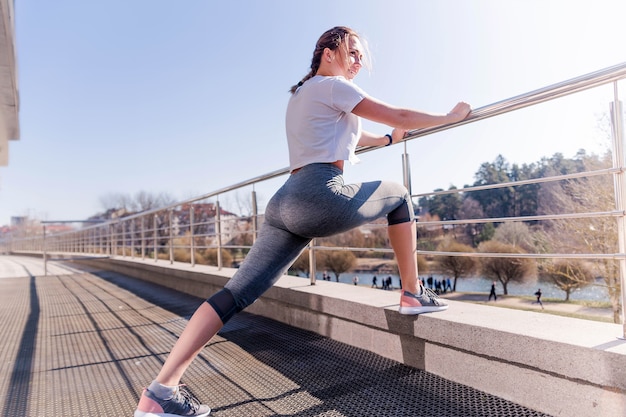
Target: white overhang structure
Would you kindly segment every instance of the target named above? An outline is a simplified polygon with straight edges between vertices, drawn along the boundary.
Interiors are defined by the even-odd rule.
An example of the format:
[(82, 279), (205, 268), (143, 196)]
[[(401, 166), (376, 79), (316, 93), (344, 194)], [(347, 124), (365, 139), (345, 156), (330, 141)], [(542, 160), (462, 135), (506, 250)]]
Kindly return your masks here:
[(19, 100), (15, 42), (14, 0), (0, 0), (0, 166), (7, 166), (9, 159), (9, 141), (20, 139), (19, 122)]

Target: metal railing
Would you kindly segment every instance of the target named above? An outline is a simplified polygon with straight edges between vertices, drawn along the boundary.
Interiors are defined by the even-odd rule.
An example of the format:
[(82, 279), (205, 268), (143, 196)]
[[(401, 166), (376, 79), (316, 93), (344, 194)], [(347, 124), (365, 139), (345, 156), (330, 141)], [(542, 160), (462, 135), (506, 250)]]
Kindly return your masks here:
[[(168, 206), (137, 213), (67, 232), (19, 236), (15, 235), (0, 242), (5, 251), (46, 253), (58, 252), (85, 255), (94, 255), (174, 261), (211, 264), (219, 267), (238, 264), (256, 238), (263, 216), (258, 209), (256, 186), (290, 173), (287, 167)], [(451, 256), (604, 259), (616, 260), (619, 264), (622, 324), (626, 302), (626, 218), (623, 116), (619, 95), (618, 81), (626, 79), (626, 62), (611, 67), (546, 87), (473, 110), (467, 119), (457, 123), (425, 129), (410, 131), (404, 144), (402, 180), (411, 191), (411, 179), (407, 148), (411, 141), (422, 137), (501, 115), (601, 86), (613, 84), (613, 96), (611, 106), (613, 164), (611, 168), (554, 176), (421, 194), (413, 194), (413, 198), (459, 193), (465, 193), (600, 176), (613, 176), (615, 204), (614, 210), (578, 213), (563, 213), (544, 215), (417, 222), (420, 228), (433, 228), (514, 221), (522, 222), (570, 219), (599, 218), (616, 218), (618, 247), (616, 253), (535, 253), (517, 254), (431, 251), (419, 250), (422, 255)], [(223, 195), (251, 187), (251, 211), (247, 216), (234, 215), (223, 209), (220, 200)], [(324, 245), (323, 241), (315, 239), (309, 247), (309, 274), (314, 285), (316, 274), (316, 252), (335, 250), (392, 253), (390, 247), (341, 247)], [(364, 147), (357, 150), (358, 154), (374, 151), (379, 147)], [(226, 256), (233, 257), (227, 262)]]

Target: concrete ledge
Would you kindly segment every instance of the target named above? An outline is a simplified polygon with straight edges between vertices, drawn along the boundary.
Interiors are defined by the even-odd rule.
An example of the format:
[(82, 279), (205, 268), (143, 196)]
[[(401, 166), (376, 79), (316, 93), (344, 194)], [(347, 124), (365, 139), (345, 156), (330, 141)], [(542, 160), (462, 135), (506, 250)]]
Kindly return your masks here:
[[(453, 301), (445, 312), (415, 316), (402, 316), (397, 313), (399, 293), (322, 281), (311, 287), (307, 279), (285, 276), (247, 310), (381, 355), (551, 415), (586, 417), (626, 415), (626, 341), (620, 338), (623, 326), (618, 325)], [(113, 259), (83, 259), (74, 262), (99, 269), (113, 271), (155, 283), (201, 297), (207, 297), (220, 289), (236, 270), (161, 261), (117, 258)]]

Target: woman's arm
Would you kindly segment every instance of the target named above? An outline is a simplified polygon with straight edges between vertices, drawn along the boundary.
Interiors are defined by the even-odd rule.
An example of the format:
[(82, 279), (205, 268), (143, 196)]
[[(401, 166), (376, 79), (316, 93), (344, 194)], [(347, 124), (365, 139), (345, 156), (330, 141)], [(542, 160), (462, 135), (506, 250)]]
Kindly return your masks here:
[(392, 127), (406, 130), (419, 129), (457, 122), (466, 118), (469, 114), (471, 110), (470, 106), (466, 103), (460, 101), (447, 115), (442, 115), (432, 114), (416, 110), (392, 106), (376, 99), (369, 97), (365, 97), (360, 103), (356, 105), (352, 112), (358, 116), (376, 122), (386, 124)]
[[(389, 144), (389, 139), (387, 136), (383, 136), (366, 131), (362, 131), (361, 135), (358, 142), (358, 146), (385, 146)], [(393, 142), (394, 144), (397, 140)]]
[(358, 146), (386, 146), (400, 142), (405, 138), (407, 131), (408, 130), (396, 128), (390, 133), (392, 137), (392, 141), (390, 144), (388, 136), (383, 136), (366, 131), (362, 131), (361, 136), (358, 143)]

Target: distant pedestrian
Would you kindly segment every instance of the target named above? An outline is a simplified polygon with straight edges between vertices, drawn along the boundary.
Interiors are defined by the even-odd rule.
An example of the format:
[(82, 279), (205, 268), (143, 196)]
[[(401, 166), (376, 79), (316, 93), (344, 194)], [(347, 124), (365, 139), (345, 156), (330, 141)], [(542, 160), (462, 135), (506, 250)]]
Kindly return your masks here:
[(541, 289), (538, 289), (534, 294), (536, 297), (536, 303), (537, 303), (542, 307), (540, 308), (544, 309), (544, 307), (542, 303), (541, 298), (542, 294)]
[(377, 285), (377, 277), (375, 276), (373, 276), (372, 281), (372, 288), (378, 288)]
[(488, 301), (491, 301), (492, 296), (494, 299), (494, 301), (497, 301), (496, 288), (496, 283), (497, 282), (493, 281), (490, 292)]
[(387, 278), (386, 285), (388, 290), (389, 290), (393, 289), (392, 284), (392, 280), (391, 276), (388, 276)]
[(358, 276), (354, 276), (352, 282), (353, 280), (353, 284), (356, 286), (357, 284), (358, 286), (359, 278)]
[(446, 283), (445, 290), (449, 290), (452, 291), (451, 281), (450, 278), (446, 278)]

